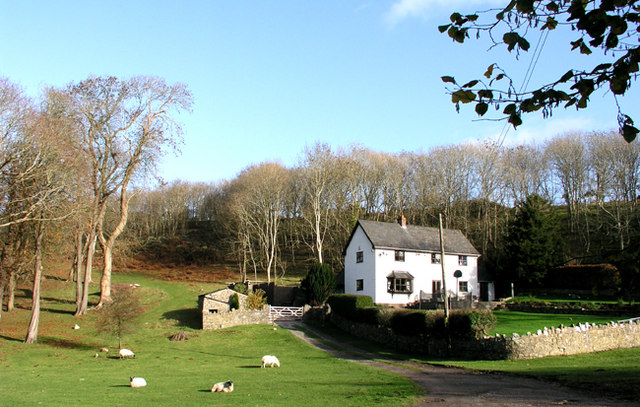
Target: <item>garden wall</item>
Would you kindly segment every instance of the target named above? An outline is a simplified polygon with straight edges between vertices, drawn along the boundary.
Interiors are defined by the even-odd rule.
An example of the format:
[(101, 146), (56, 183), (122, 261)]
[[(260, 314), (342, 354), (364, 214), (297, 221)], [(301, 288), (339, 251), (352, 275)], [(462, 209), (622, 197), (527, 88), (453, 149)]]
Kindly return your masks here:
[(217, 313), (213, 314), (207, 312), (203, 312), (202, 325), (202, 329), (221, 329), (239, 325), (262, 324), (271, 324), (269, 307), (265, 306), (262, 310), (238, 310), (234, 309), (228, 312)]
[(583, 324), (576, 326), (550, 329), (546, 328), (535, 333), (522, 336), (515, 334), (511, 337), (501, 335), (475, 340), (452, 340), (450, 353), (445, 340), (414, 336), (403, 336), (394, 334), (390, 328), (354, 322), (331, 313), (330, 320), (336, 327), (358, 337), (396, 348), (402, 351), (440, 357), (451, 356), (469, 359), (529, 359), (550, 356), (559, 356), (635, 347), (640, 347), (640, 322), (622, 323), (611, 323), (607, 325), (597, 325)]

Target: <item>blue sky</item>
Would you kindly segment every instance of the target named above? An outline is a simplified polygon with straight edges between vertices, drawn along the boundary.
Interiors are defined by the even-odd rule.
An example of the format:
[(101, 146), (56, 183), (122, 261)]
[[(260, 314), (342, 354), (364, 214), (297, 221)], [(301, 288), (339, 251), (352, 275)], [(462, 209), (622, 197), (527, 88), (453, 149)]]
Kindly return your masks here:
[[(29, 95), (36, 97), (44, 86), (62, 86), (95, 75), (112, 75), (125, 78), (137, 75), (151, 75), (186, 84), (194, 96), (193, 112), (180, 117), (185, 133), (180, 157), (167, 156), (161, 163), (160, 174), (164, 179), (213, 182), (234, 178), (244, 167), (266, 161), (278, 160), (288, 167), (296, 164), (305, 146), (324, 141), (335, 148), (357, 144), (373, 150), (394, 153), (405, 151), (428, 151), (431, 147), (497, 137), (503, 129), (502, 122), (478, 121), (472, 106), (464, 106), (458, 115), (439, 77), (453, 74), (460, 82), (480, 77), (490, 63), (498, 61), (520, 83), (532, 58), (525, 53), (518, 62), (503, 49), (490, 50), (486, 39), (459, 45), (437, 31), (437, 26), (446, 23), (452, 11), (474, 11), (507, 2), (466, 0), (312, 1), (297, 0), (251, 1), (135, 1), (61, 1), (0, 0), (0, 74), (21, 85)], [(611, 95), (602, 92), (592, 96), (592, 108), (584, 112), (557, 110), (551, 119), (544, 120), (537, 114), (526, 116), (524, 125), (509, 132), (504, 143), (541, 142), (551, 136), (575, 130), (609, 130), (616, 127), (616, 112)], [(579, 66), (589, 59), (568, 53), (568, 37), (556, 32), (545, 44), (530, 85), (565, 73), (569, 63)], [(634, 116), (640, 103), (635, 87), (623, 101), (625, 112)], [(537, 37), (529, 37), (534, 48)]]

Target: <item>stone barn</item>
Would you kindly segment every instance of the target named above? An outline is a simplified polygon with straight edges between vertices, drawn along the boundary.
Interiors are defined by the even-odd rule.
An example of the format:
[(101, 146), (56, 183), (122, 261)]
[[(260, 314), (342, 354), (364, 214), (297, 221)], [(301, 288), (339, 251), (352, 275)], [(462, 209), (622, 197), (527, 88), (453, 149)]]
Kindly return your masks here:
[[(243, 325), (261, 323), (270, 323), (269, 314), (269, 307), (265, 306), (262, 310), (246, 310), (247, 295), (235, 291), (229, 288), (225, 288), (215, 291), (200, 295), (198, 299), (199, 310), (202, 315), (202, 329), (219, 329), (239, 325)], [(239, 301), (239, 309), (231, 309), (232, 299), (237, 293)]]

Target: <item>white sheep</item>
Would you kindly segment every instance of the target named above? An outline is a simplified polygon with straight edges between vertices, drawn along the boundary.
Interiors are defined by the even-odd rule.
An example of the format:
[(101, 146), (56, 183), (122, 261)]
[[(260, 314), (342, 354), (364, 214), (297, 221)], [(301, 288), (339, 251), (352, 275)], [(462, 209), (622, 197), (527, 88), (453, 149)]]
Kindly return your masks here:
[(124, 358), (135, 358), (135, 354), (131, 350), (122, 348), (124, 349), (122, 349), (119, 350), (119, 356), (121, 359)]
[(146, 380), (144, 378), (140, 377), (130, 377), (130, 387), (134, 388), (145, 387), (147, 384)]
[(232, 381), (227, 381), (225, 382), (221, 382), (217, 383), (212, 387), (211, 392), (231, 392), (234, 390), (234, 386)]
[(266, 355), (262, 357), (262, 368), (265, 368), (267, 364), (271, 367), (275, 365), (280, 368), (280, 363), (277, 357), (272, 355)]

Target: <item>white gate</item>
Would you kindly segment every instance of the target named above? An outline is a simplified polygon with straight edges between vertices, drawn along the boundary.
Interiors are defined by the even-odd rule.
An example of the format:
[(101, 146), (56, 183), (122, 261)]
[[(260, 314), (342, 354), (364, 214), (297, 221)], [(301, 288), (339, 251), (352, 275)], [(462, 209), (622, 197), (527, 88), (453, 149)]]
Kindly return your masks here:
[(302, 319), (304, 311), (303, 312), (303, 307), (298, 307), (276, 306), (270, 306), (270, 317), (272, 321), (281, 320), (298, 320)]

